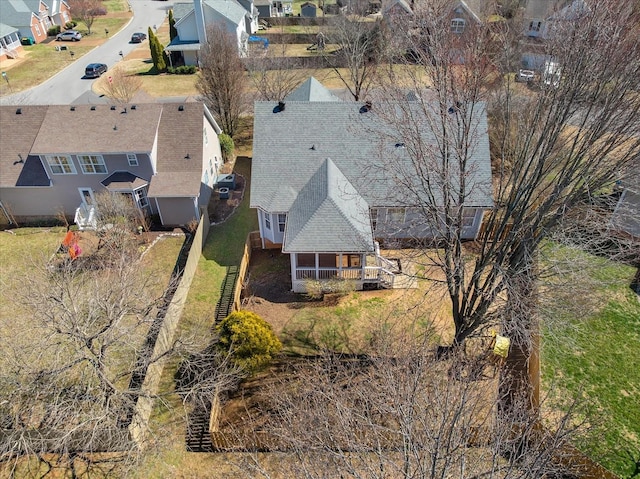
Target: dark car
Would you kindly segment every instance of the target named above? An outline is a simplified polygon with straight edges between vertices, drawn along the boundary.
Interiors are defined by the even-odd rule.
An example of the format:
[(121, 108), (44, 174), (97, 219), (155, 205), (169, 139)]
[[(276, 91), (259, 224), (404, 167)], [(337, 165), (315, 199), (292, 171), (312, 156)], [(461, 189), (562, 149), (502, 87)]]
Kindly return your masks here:
[(80, 41), (82, 37), (82, 35), (78, 32), (73, 30), (69, 30), (64, 32), (57, 34), (56, 37), (56, 41)]
[(131, 37), (131, 43), (139, 43), (143, 42), (146, 38), (147, 37), (145, 33), (139, 32), (135, 32), (137, 33), (133, 33)]
[(85, 69), (85, 77), (90, 78), (97, 78), (107, 71), (108, 68), (106, 64), (98, 63), (90, 63)]

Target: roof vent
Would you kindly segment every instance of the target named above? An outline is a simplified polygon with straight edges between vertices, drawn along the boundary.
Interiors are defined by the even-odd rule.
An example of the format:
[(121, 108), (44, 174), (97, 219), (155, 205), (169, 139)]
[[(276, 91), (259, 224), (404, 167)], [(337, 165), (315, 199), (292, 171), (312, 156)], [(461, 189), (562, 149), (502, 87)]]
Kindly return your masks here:
[(368, 101), (360, 108), (359, 112), (361, 113), (365, 113), (369, 112), (372, 108), (372, 103), (371, 101)]
[(316, 148), (315, 144), (313, 144), (310, 149), (312, 150), (316, 150)]
[(115, 111), (116, 110), (116, 106), (115, 105), (111, 105), (110, 108), (111, 111)]
[(405, 148), (405, 143), (401, 142), (397, 143), (395, 145), (396, 148)]
[(273, 108), (273, 113), (277, 113), (285, 111), (286, 105), (284, 101), (279, 101), (277, 106)]
[(114, 125), (113, 130), (116, 131), (117, 131), (118, 127), (117, 129), (117, 125)]
[(179, 105), (178, 110), (179, 111), (184, 111), (184, 105)]
[(184, 158), (184, 159), (189, 160), (191, 159), (190, 155), (191, 154), (187, 153)]
[(16, 110), (16, 114), (18, 115), (22, 114), (22, 112), (21, 108), (17, 108)]
[(134, 104), (135, 105), (131, 105), (131, 110), (136, 110), (137, 108), (138, 107)]
[(70, 111), (75, 111), (76, 110), (75, 106), (71, 106), (70, 109)]
[(121, 113), (121, 114), (125, 114), (127, 113), (127, 109), (128, 108), (124, 107), (122, 112)]
[(96, 110), (96, 106), (94, 105), (90, 107), (91, 112), (92, 111), (95, 111)]

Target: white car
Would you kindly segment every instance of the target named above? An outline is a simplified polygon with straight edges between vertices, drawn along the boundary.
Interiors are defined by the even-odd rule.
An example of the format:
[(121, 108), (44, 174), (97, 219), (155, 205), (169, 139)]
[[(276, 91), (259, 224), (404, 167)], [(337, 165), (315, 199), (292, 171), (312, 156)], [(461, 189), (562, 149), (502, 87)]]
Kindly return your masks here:
[(520, 69), (517, 74), (516, 77), (516, 81), (521, 82), (530, 82), (534, 80), (535, 73), (532, 70)]

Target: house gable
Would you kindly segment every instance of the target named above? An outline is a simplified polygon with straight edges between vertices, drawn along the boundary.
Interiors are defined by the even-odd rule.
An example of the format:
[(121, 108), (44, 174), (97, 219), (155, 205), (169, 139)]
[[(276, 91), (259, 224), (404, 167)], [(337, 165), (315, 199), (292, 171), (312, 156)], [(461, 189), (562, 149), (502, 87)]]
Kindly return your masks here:
[(283, 247), (283, 252), (331, 252), (335, 251), (370, 252), (374, 250), (368, 205), (349, 181), (336, 166), (331, 159), (326, 159), (298, 194), (288, 214)]

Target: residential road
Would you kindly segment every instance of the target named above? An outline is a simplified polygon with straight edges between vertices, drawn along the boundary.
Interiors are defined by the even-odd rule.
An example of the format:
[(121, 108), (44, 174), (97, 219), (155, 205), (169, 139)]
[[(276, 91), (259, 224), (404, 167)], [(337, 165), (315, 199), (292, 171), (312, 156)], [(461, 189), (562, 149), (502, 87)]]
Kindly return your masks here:
[[(133, 32), (147, 32), (148, 27), (159, 26), (163, 23), (169, 9), (173, 5), (173, 1), (137, 0), (129, 0), (134, 15), (129, 23), (120, 31), (112, 35), (105, 43), (86, 54), (40, 85), (29, 90), (0, 98), (0, 105), (36, 105), (88, 103), (94, 103), (99, 97), (91, 89), (94, 80), (83, 78), (86, 65), (90, 63), (105, 63), (110, 69), (114, 66), (139, 45), (128, 43)], [(69, 50), (73, 51), (74, 42), (57, 42), (50, 44), (52, 49), (57, 45), (66, 45)]]

